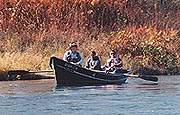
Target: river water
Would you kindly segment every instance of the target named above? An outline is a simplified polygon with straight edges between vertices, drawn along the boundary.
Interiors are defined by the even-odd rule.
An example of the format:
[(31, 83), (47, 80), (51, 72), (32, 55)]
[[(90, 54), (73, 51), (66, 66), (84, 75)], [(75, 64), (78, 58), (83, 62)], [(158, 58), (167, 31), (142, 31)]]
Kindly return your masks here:
[(121, 85), (92, 86), (72, 87), (56, 87), (55, 80), (53, 79), (34, 80), (20, 81), (0, 81), (0, 115), (180, 115), (180, 76), (159, 76), (159, 80), (157, 84), (149, 81), (142, 80), (138, 78), (132, 78), (128, 79), (128, 83)]

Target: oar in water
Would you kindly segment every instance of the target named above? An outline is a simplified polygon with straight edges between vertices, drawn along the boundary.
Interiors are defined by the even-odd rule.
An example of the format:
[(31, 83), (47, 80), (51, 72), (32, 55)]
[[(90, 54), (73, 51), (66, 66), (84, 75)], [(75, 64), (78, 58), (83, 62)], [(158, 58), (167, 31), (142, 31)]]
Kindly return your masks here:
[[(115, 72), (117, 72), (121, 73), (126, 76), (128, 77), (137, 78), (141, 78), (141, 79), (150, 81), (157, 82), (158, 80), (158, 78), (156, 77), (154, 77), (150, 75), (138, 75), (130, 74), (126, 73), (128, 72), (128, 70), (120, 69), (116, 69)], [(111, 68), (108, 70), (106, 70), (106, 74), (107, 74), (111, 71), (109, 71)], [(127, 72), (123, 74), (122, 72)]]
[(157, 82), (158, 80), (158, 78), (156, 77), (154, 77), (150, 75), (140, 75), (126, 74), (122, 74), (128, 77), (136, 78), (140, 78), (145, 80)]
[(32, 73), (42, 73), (45, 72), (43, 73), (48, 72), (54, 72), (51, 70), (44, 70), (38, 71), (34, 71), (20, 70), (10, 70), (9, 72), (8, 70), (8, 75), (22, 75)]

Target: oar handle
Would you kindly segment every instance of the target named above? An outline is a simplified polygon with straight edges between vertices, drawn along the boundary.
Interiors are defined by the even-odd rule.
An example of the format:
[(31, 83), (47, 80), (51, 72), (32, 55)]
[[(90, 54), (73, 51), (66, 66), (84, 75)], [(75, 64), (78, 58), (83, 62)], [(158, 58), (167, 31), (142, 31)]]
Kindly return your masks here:
[(10, 70), (9, 72), (8, 70), (8, 75), (22, 75), (30, 73), (42, 73), (45, 72), (43, 73), (48, 72), (54, 72), (51, 70), (44, 70), (38, 71), (34, 71), (20, 70)]
[(53, 70), (42, 70), (40, 71), (29, 71), (29, 73), (38, 73), (49, 72), (53, 72)]
[(148, 75), (140, 75), (126, 74), (122, 74), (128, 77), (136, 78), (140, 78), (144, 80), (152, 81), (157, 82), (159, 80), (157, 79), (159, 78)]

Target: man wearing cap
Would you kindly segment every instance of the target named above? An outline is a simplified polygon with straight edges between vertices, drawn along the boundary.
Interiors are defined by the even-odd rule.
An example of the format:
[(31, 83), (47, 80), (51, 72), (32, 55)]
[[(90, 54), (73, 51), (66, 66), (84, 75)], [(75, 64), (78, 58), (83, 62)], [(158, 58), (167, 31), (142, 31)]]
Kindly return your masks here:
[(91, 70), (102, 70), (101, 67), (101, 62), (98, 56), (97, 56), (95, 51), (91, 51), (90, 54), (90, 58), (87, 60), (86, 65), (85, 67)]
[(82, 66), (82, 64), (84, 60), (82, 56), (81, 56), (79, 52), (77, 52), (77, 44), (74, 42), (73, 42), (69, 44), (69, 50), (65, 52), (63, 59), (64, 60), (71, 63)]
[(113, 49), (110, 53), (110, 57), (107, 61), (104, 67), (104, 69), (109, 71), (113, 71), (117, 69), (121, 69), (123, 65), (123, 63), (121, 59), (116, 55), (116, 51), (114, 50)]

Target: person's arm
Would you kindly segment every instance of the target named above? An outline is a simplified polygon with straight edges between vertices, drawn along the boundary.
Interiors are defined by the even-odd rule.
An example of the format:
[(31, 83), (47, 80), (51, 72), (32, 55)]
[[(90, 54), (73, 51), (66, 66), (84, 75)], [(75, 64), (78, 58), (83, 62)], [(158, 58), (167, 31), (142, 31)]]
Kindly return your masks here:
[(123, 63), (121, 59), (119, 58), (117, 58), (116, 63), (113, 65), (116, 67), (122, 67)]
[(65, 61), (69, 61), (67, 60), (68, 56), (66, 51), (63, 57), (63, 60)]
[(85, 68), (89, 68), (90, 66), (90, 57), (86, 63)]
[(106, 70), (108, 70), (112, 67), (110, 66), (111, 64), (111, 59), (108, 59), (105, 64), (103, 68)]
[(84, 61), (84, 59), (79, 53), (80, 59), (79, 63), (81, 66)]
[(97, 58), (96, 56), (96, 60), (95, 63), (93, 67), (93, 69), (98, 69), (96, 68), (101, 67), (101, 63), (98, 56)]

